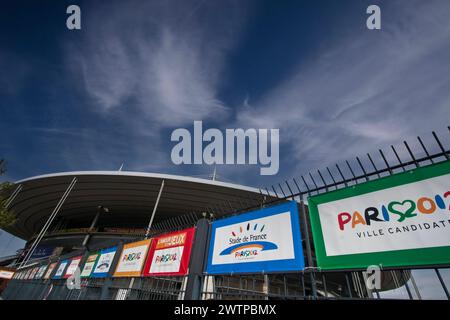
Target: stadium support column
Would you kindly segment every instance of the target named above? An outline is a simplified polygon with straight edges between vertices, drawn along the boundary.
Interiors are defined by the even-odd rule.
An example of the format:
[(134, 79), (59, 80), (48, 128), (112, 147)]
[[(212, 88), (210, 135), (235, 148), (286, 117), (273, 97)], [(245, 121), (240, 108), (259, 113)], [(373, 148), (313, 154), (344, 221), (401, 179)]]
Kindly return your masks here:
[(304, 201), (302, 193), (300, 196), (300, 214), (303, 227), (303, 232), (305, 239), (305, 244), (307, 255), (308, 266), (310, 278), (311, 286), (313, 297), (315, 300), (317, 297), (317, 291), (316, 284), (314, 276), (314, 262), (313, 262), (311, 246), (310, 241), (308, 221), (306, 215), (306, 207)]
[(31, 257), (35, 250), (47, 231), (54, 219), (59, 212), (62, 206), (77, 182), (77, 177), (74, 177), (64, 193), (57, 204), (55, 208), (49, 217), (41, 230), (30, 248), (19, 266), (19, 269), (27, 263)]
[(164, 180), (162, 180), (162, 181), (158, 195), (155, 203), (151, 217), (148, 225), (145, 237), (147, 239), (149, 235), (150, 231), (153, 221), (155, 215), (160, 199), (164, 186)]
[(207, 255), (207, 251), (209, 223), (207, 219), (201, 219), (197, 222), (196, 229), (195, 238), (193, 243), (188, 276), (186, 288), (186, 292), (184, 296), (184, 300), (199, 300), (201, 297), (202, 279), (204, 266)]

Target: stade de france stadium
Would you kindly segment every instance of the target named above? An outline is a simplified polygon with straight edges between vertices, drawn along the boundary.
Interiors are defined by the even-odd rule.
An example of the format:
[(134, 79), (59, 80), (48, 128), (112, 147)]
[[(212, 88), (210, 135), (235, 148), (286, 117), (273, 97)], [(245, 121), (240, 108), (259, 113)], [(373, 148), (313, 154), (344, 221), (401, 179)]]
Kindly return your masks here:
[[(2, 299), (205, 299), (338, 299), (345, 298), (362, 299), (373, 298), (380, 292), (401, 287), (411, 278), (408, 270), (394, 270), (382, 271), (381, 288), (372, 293), (364, 284), (365, 279), (363, 270), (343, 270), (331, 272), (321, 272), (316, 269), (315, 250), (309, 225), (308, 209), (295, 197), (293, 201), (281, 200), (272, 192), (264, 193), (255, 188), (212, 180), (172, 175), (116, 171), (85, 171), (50, 174), (28, 178), (15, 183), (16, 190), (9, 208), (17, 217), (16, 223), (6, 231), (26, 241), (26, 246), (20, 255), (3, 261), (3, 266), (16, 270), (16, 274), (8, 283), (2, 294)], [(210, 274), (206, 272), (207, 259), (212, 222), (231, 217), (238, 219), (243, 215), (259, 210), (269, 209), (287, 203), (296, 205), (301, 238), (297, 240), (306, 264), (303, 270), (270, 271), (271, 264), (266, 272), (242, 272), (238, 265), (227, 272)], [(149, 275), (128, 273), (124, 270), (123, 276), (114, 276), (114, 269), (121, 258), (121, 252), (129, 245), (147, 238), (152, 239), (190, 228), (194, 230), (189, 258), (186, 262), (185, 271), (180, 274), (157, 274), (149, 268)], [(91, 254), (113, 247), (117, 249), (112, 267), (106, 275), (95, 277), (81, 277), (81, 286), (70, 290), (64, 276), (54, 277), (61, 263), (79, 256), (78, 266), (82, 271)], [(261, 228), (248, 222), (245, 228)]]

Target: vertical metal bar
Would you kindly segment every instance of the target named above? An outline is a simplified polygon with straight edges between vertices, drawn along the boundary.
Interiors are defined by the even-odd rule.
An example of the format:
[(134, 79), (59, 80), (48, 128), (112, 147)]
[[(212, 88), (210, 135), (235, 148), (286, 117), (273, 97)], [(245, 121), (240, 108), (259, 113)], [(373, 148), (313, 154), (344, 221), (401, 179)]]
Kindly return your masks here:
[[(306, 213), (306, 209), (303, 198), (303, 194), (300, 197), (301, 204), (300, 205), (300, 213), (304, 228), (305, 240), (305, 245), (307, 253), (308, 266), (311, 268), (314, 268), (314, 265), (312, 255), (311, 245), (309, 235), (309, 227), (307, 222)], [(310, 276), (311, 285), (313, 294), (313, 298), (316, 299), (317, 297), (317, 292), (316, 283), (314, 278), (314, 274), (311, 272), (309, 272)]]
[(280, 188), (282, 193), (285, 198), (286, 198), (286, 195), (283, 189), (282, 188), (281, 184), (279, 182), (278, 184), (279, 188)]
[(403, 170), (404, 173), (406, 170), (406, 169), (399, 156), (396, 150), (393, 145), (391, 145), (391, 149), (392, 149)]
[(305, 185), (307, 189), (308, 193), (309, 196), (310, 192), (310, 189), (303, 175), (301, 177), (303, 181), (303, 182)]
[(294, 197), (294, 194), (287, 180), (285, 180), (285, 182), (292, 197), (293, 195)]
[(450, 300), (450, 294), (448, 289), (445, 284), (445, 282), (444, 282), (439, 270), (436, 268), (435, 267), (435, 271), (442, 287), (445, 293), (448, 300)]
[(404, 282), (405, 287), (407, 291), (408, 296), (410, 300), (413, 300), (413, 297), (408, 284), (407, 281), (406, 276), (405, 278), (404, 270), (400, 270), (400, 272), (402, 279)]
[(320, 170), (317, 170), (318, 173), (320, 178), (321, 178), (322, 182), (325, 187), (326, 192), (328, 192), (328, 186), (324, 179), (322, 174), (321, 174)]
[(356, 157), (358, 163), (363, 172), (366, 181), (370, 181), (369, 180), (367, 173), (360, 160), (359, 157)]
[(315, 181), (311, 173), (309, 171), (309, 175), (311, 179), (311, 180), (313, 183), (316, 189), (316, 192), (318, 192), (318, 186)]
[(403, 141), (404, 144), (407, 150), (414, 162), (416, 167), (420, 167), (420, 166), (413, 154), (409, 146), (406, 141)]
[(301, 279), (302, 287), (303, 298), (306, 299), (306, 293), (305, 282), (304, 277), (304, 273), (303, 271), (300, 275)]
[(152, 214), (149, 222), (145, 236), (146, 240), (148, 238), (153, 221), (160, 199), (164, 186), (164, 184), (165, 180), (162, 180), (162, 181), (159, 192), (157, 197), (156, 202), (154, 206)]
[[(449, 155), (446, 153), (444, 148), (441, 142), (435, 132), (433, 131), (432, 133), (437, 143), (447, 160), (449, 159)], [(449, 129), (450, 131), (450, 126)]]
[(381, 177), (376, 166), (369, 153), (367, 153), (367, 155), (374, 169), (377, 174), (378, 178), (380, 178)]
[(332, 180), (334, 185), (336, 185), (336, 189), (337, 188), (336, 181), (333, 175), (332, 174), (332, 173), (328, 166), (326, 168), (328, 172), (328, 173), (330, 176)]
[(295, 182), (296, 188), (297, 188), (299, 193), (302, 193), (301, 189), (300, 189), (298, 184), (295, 178), (293, 178), (294, 184)]
[(272, 186), (271, 185), (272, 189), (274, 192), (277, 198), (279, 198), (278, 194), (275, 189), (273, 185)]
[(345, 277), (347, 286), (349, 292), (350, 298), (353, 298), (352, 289), (351, 285), (350, 284), (349, 278), (348, 277), (348, 273), (345, 273)]
[(390, 174), (392, 174), (393, 173), (391, 168), (382, 150), (380, 149), (379, 148), (379, 152), (383, 159)]
[(353, 170), (350, 165), (348, 161), (347, 160), (345, 161), (353, 177), (353, 179), (355, 182), (355, 184), (358, 184), (358, 182), (355, 175)]
[(431, 158), (429, 153), (427, 149), (422, 141), (423, 140), (419, 137), (421, 136), (417, 136), (417, 138), (422, 148), (427, 156), (433, 165), (434, 161), (432, 158)]
[(346, 181), (346, 179), (343, 174), (338, 164), (336, 164), (336, 168), (337, 168), (340, 175), (345, 186), (346, 188), (348, 185)]
[(328, 297), (328, 293), (327, 289), (326, 280), (325, 273), (323, 272), (321, 273), (322, 279), (322, 283), (325, 295), (326, 300)]

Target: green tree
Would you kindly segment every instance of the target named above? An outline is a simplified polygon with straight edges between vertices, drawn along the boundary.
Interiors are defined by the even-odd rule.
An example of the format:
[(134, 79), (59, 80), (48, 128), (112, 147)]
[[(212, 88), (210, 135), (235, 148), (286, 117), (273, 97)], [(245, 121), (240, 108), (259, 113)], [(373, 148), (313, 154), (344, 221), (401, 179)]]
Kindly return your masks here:
[[(10, 226), (14, 224), (16, 220), (16, 216), (10, 211), (6, 207), (6, 202), (13, 189), (13, 184), (8, 182), (2, 182), (0, 185), (0, 230)], [(4, 159), (0, 159), (0, 176), (6, 172), (6, 164)]]

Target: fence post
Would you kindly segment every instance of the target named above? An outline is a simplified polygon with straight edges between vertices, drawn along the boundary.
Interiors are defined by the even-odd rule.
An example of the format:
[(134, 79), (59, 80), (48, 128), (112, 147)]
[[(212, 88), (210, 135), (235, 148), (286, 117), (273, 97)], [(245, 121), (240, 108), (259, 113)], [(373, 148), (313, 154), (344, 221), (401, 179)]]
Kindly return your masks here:
[(207, 257), (207, 252), (208, 234), (209, 224), (208, 220), (204, 219), (200, 219), (197, 223), (196, 228), (195, 238), (193, 243), (188, 277), (186, 288), (186, 292), (184, 296), (184, 300), (199, 300), (201, 297), (201, 293), (203, 272), (204, 262)]
[(317, 290), (314, 271), (314, 264), (312, 256), (312, 252), (310, 240), (310, 236), (308, 222), (306, 215), (306, 207), (304, 203), (303, 194), (301, 194), (300, 197), (301, 204), (300, 205), (300, 216), (303, 227), (303, 235), (305, 238), (305, 244), (307, 256), (308, 266), (310, 269), (308, 271), (310, 277), (311, 287), (314, 300), (317, 298)]

